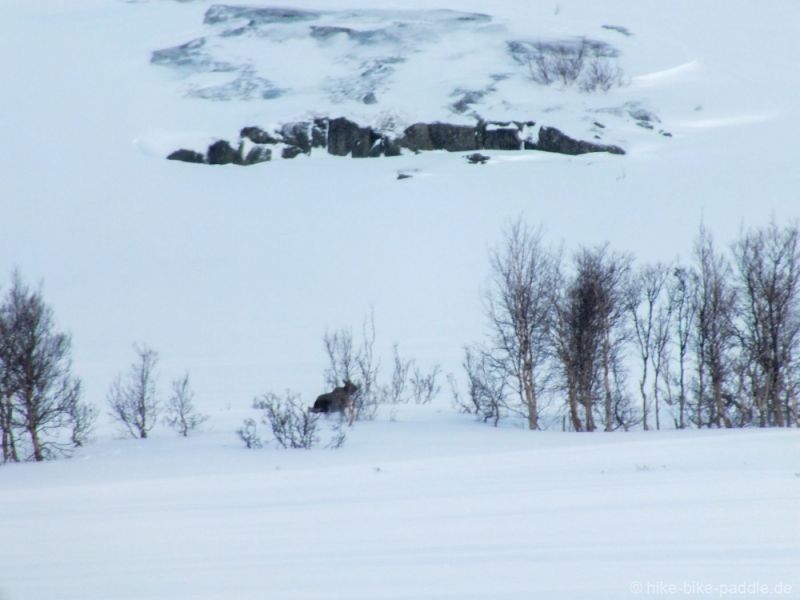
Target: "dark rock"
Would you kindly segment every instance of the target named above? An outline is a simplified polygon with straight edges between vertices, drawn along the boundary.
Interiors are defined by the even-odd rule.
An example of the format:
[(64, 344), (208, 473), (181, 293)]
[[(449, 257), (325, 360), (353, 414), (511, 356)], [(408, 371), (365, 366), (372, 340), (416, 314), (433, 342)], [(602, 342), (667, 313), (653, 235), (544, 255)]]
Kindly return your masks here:
[(171, 153), (167, 158), (169, 160), (174, 160), (192, 163), (196, 163), (201, 164), (206, 162), (205, 158), (202, 154), (192, 150), (184, 149), (180, 149)]
[(207, 154), (207, 164), (218, 165), (230, 164), (240, 162), (240, 156), (231, 146), (226, 140), (220, 140), (209, 146)]
[(352, 158), (377, 157), (383, 155), (384, 151), (384, 144), (385, 138), (368, 127), (359, 128), (359, 134), (353, 149), (352, 154)]
[(238, 164), (243, 165), (251, 165), (270, 161), (272, 157), (272, 150), (264, 145), (258, 145), (254, 146), (247, 152), (246, 156), (242, 156), (243, 152), (243, 144), (240, 148)]
[(351, 153), (359, 135), (359, 126), (355, 123), (345, 118), (337, 118), (329, 121), (328, 125), (327, 148), (329, 153), (336, 156), (346, 156)]
[(595, 126), (602, 129), (605, 129), (605, 125), (604, 125), (596, 120), (593, 124)]
[(329, 153), (338, 156), (345, 156), (350, 155), (354, 158), (374, 157), (381, 156), (384, 152), (384, 142), (385, 138), (368, 127), (361, 127), (357, 124), (344, 118), (338, 118), (328, 121), (328, 132), (327, 147)]
[(284, 125), (281, 129), (281, 133), (284, 139), (283, 141), (288, 144), (300, 148), (305, 153), (310, 153), (312, 145), (311, 138), (311, 124), (307, 122), (297, 122)]
[(405, 173), (399, 173), (397, 176), (397, 180), (402, 180), (410, 178), (412, 178), (412, 175)]
[(368, 105), (375, 104), (378, 102), (378, 101), (374, 93), (375, 92), (368, 92), (362, 99), (363, 103)]
[(539, 132), (538, 141), (535, 145), (530, 142), (525, 142), (525, 148), (558, 153), (569, 155), (577, 155), (594, 152), (608, 152), (614, 154), (625, 154), (625, 152), (621, 147), (610, 145), (603, 145), (590, 142), (577, 140), (568, 136), (556, 128), (548, 127), (542, 127)]
[(664, 131), (660, 131), (661, 135), (667, 137), (672, 137), (672, 135), (670, 132)]
[(654, 128), (653, 124), (648, 121), (637, 121), (636, 124), (638, 126), (648, 130), (653, 130)]
[(350, 28), (335, 26), (310, 26), (310, 34), (312, 38), (326, 40), (338, 34), (350, 35), (354, 31)]
[(489, 156), (478, 153), (476, 153), (466, 156), (467, 159), (470, 164), (485, 164), (490, 158)]
[(384, 156), (388, 157), (399, 156), (402, 154), (402, 148), (400, 144), (399, 140), (385, 136), (384, 135), (383, 142), (383, 152)]
[(520, 150), (522, 146), (522, 141), (519, 136), (521, 127), (514, 123), (508, 123), (490, 122), (488, 123), (482, 123), (480, 127), (481, 144), (480, 148), (499, 150)]
[(426, 123), (416, 123), (406, 129), (403, 136), (399, 141), (400, 145), (415, 152), (434, 149), (430, 138), (429, 127)]
[(455, 125), (437, 122), (429, 124), (417, 123), (404, 130), (404, 135), (399, 142), (401, 146), (408, 148), (416, 152), (426, 150), (437, 150), (460, 151), (476, 150), (479, 148), (478, 129), (474, 126)]
[(282, 151), (282, 158), (287, 159), (292, 159), (303, 153), (302, 149), (296, 146), (286, 146)]
[(328, 128), (328, 119), (324, 118), (317, 118), (319, 119), (314, 119), (311, 130), (311, 146), (314, 148), (324, 148), (327, 146)]
[(244, 127), (240, 133), (240, 137), (248, 139), (254, 143), (259, 144), (276, 144), (280, 142), (278, 138), (274, 137), (267, 132), (258, 127)]
[(451, 151), (458, 151), (477, 150), (479, 146), (477, 128), (473, 126), (466, 126), (454, 125), (443, 123), (433, 123), (428, 126), (429, 135), (433, 149), (441, 149)]

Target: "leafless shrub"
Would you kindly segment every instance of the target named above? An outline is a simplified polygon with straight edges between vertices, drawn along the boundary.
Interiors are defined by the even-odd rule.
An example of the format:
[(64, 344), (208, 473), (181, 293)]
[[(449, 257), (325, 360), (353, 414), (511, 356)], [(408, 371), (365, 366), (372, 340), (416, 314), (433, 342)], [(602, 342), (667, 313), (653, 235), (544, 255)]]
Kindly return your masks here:
[(300, 402), (299, 396), (288, 390), (283, 397), (270, 392), (255, 400), (252, 407), (262, 412), (262, 422), (270, 427), (275, 441), (285, 448), (311, 448), (319, 443), (318, 426), (319, 416), (307, 410), (305, 406)]
[(325, 374), (326, 385), (334, 388), (342, 381), (350, 380), (358, 386), (358, 390), (354, 397), (354, 420), (371, 420), (375, 418), (383, 392), (377, 381), (380, 363), (375, 354), (376, 331), (373, 313), (362, 324), (361, 338), (356, 344), (351, 329), (342, 329), (324, 335), (323, 341), (329, 364)]
[(472, 347), (466, 347), (463, 365), (468, 383), (468, 393), (469, 404), (462, 402), (462, 407), (466, 408), (473, 414), (485, 422), (491, 421), (496, 427), (502, 415), (502, 408), (506, 406), (507, 380), (496, 367), (496, 363), (486, 351), (480, 348)]
[(399, 354), (398, 345), (394, 343), (393, 350), (393, 368), (391, 380), (388, 386), (384, 387), (384, 397), (386, 402), (390, 404), (395, 404), (407, 402), (406, 391), (409, 385), (409, 373), (415, 362), (411, 359), (402, 359)]
[(608, 92), (611, 88), (623, 85), (623, 72), (614, 61), (618, 55), (618, 51), (607, 43), (585, 38), (554, 42), (535, 42), (513, 41), (508, 44), (509, 51), (516, 62), (526, 67), (531, 80), (542, 85), (560, 84), (565, 87), (577, 85), (581, 91), (588, 93), (599, 91)]
[(68, 410), (69, 420), (71, 424), (71, 431), (70, 436), (72, 444), (76, 447), (81, 447), (92, 440), (94, 429), (99, 413), (98, 408), (94, 405), (78, 402), (73, 402)]
[(600, 57), (594, 57), (588, 61), (578, 82), (580, 90), (586, 93), (590, 93), (598, 91), (606, 93), (613, 88), (622, 86), (624, 81), (622, 69), (616, 64), (609, 61), (608, 59)]
[(156, 393), (156, 368), (158, 360), (158, 354), (153, 350), (145, 346), (135, 345), (134, 349), (137, 355), (137, 360), (130, 366), (127, 378), (123, 379), (121, 375), (117, 376), (110, 389), (107, 398), (110, 409), (110, 416), (116, 421), (121, 424), (123, 428), (131, 437), (144, 439), (157, 423), (161, 408), (161, 403)]
[(208, 416), (198, 412), (193, 404), (194, 394), (189, 385), (189, 375), (187, 374), (181, 378), (172, 382), (172, 393), (168, 401), (165, 423), (176, 431), (180, 436), (187, 437), (193, 431), (208, 420)]
[(246, 418), (243, 424), (236, 432), (238, 436), (245, 444), (246, 448), (250, 449), (261, 448), (262, 446), (262, 442), (257, 432), (257, 424), (255, 420), (251, 418)]
[(430, 371), (425, 372), (415, 365), (410, 378), (411, 394), (416, 404), (428, 404), (438, 395), (441, 389), (438, 380), (441, 370), (440, 365), (435, 365)]

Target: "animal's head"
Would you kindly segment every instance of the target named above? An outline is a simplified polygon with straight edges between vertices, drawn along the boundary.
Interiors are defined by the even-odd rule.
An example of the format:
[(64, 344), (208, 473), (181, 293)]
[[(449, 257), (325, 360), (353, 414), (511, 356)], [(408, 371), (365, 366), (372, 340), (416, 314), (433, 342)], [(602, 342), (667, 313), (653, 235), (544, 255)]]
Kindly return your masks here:
[(351, 395), (358, 391), (359, 387), (347, 378), (344, 382), (344, 391), (349, 395)]

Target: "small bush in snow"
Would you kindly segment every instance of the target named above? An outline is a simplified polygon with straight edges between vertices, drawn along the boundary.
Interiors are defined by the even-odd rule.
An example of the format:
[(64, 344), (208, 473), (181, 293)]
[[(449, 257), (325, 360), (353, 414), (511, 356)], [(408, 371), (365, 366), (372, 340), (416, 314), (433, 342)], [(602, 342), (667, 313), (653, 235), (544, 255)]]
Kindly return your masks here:
[(187, 373), (180, 379), (173, 381), (172, 386), (172, 394), (168, 401), (165, 419), (165, 423), (176, 431), (181, 436), (188, 437), (189, 433), (207, 421), (209, 417), (197, 411), (193, 403), (194, 394), (189, 385), (189, 377)]
[(110, 416), (122, 426), (123, 431), (135, 438), (146, 438), (157, 422), (161, 407), (161, 403), (156, 392), (156, 368), (158, 360), (158, 354), (153, 350), (145, 346), (134, 346), (138, 359), (130, 366), (127, 379), (120, 375), (115, 379), (108, 393), (107, 399), (110, 410)]
[(245, 444), (246, 448), (250, 449), (262, 447), (262, 442), (257, 432), (257, 425), (255, 419), (249, 418), (244, 421), (242, 426), (236, 432), (238, 436)]
[(515, 41), (509, 43), (509, 50), (512, 56), (518, 63), (527, 67), (530, 79), (542, 85), (560, 84), (565, 87), (577, 85), (580, 90), (587, 93), (599, 91), (607, 92), (613, 87), (621, 86), (623, 82), (622, 72), (614, 60), (618, 54), (615, 48), (603, 42), (582, 38), (578, 40), (567, 40), (555, 42), (531, 42)]
[[(302, 403), (298, 394), (288, 391), (282, 396), (269, 392), (254, 400), (252, 407), (261, 412), (261, 422), (269, 427), (275, 442), (284, 448), (303, 448), (307, 449), (320, 445), (322, 430), (320, 416), (309, 411)], [(247, 418), (237, 433), (248, 448), (258, 448), (262, 446), (255, 420)], [(340, 419), (330, 424), (330, 434), (324, 446), (330, 448), (340, 448), (346, 439)]]

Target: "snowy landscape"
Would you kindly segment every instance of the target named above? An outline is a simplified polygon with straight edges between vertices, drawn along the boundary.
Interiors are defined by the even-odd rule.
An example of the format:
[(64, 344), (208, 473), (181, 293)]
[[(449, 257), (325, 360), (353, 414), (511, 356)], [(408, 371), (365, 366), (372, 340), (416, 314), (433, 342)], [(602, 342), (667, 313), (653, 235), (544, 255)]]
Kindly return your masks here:
[[(758, 336), (743, 266), (762, 249), (797, 243), (800, 74), (795, 65), (800, 7), (794, 0), (707, 2), (414, 0), (294, 0), (290, 6), (250, 0), (4, 0), (0, 25), (0, 131), (6, 141), (0, 173), (0, 538), (0, 600), (460, 598), (800, 597), (800, 277), (788, 293), (777, 364), (751, 359)], [(64, 411), (36, 433), (13, 360), (15, 306), (48, 306), (61, 373), (50, 381)], [(570, 358), (567, 306), (580, 288), (581, 258), (619, 276), (617, 321), (604, 312), (589, 385)], [(544, 260), (532, 287), (549, 302), (526, 326), (544, 350), (513, 358), (522, 341), (504, 338), (502, 270), (516, 250)], [(680, 352), (681, 322), (678, 294), (684, 273), (689, 286), (715, 280), (729, 296), (728, 331), (719, 360), (705, 346), (699, 313), (687, 322), (685, 356)], [(646, 300), (631, 305), (631, 281), (659, 263), (652, 340), (641, 345)], [(122, 402), (144, 371), (161, 407), (138, 424)], [(181, 148), (201, 164), (166, 159)], [(661, 348), (657, 319), (667, 315)], [(295, 419), (274, 428), (280, 413)]]

